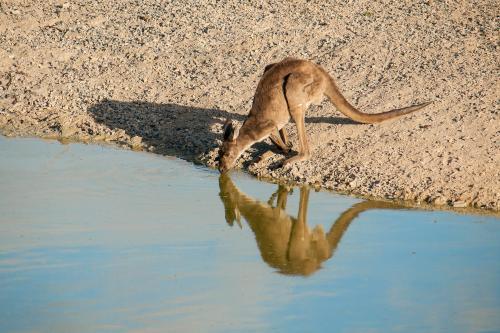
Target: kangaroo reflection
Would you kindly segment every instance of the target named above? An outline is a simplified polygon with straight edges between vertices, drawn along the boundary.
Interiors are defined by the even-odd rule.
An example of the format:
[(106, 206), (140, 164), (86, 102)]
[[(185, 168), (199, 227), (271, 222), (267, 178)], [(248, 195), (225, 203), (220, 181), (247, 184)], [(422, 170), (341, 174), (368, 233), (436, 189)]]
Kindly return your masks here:
[(370, 209), (399, 209), (397, 205), (385, 202), (367, 201), (356, 204), (344, 212), (333, 224), (329, 231), (325, 233), (321, 225), (316, 226), (311, 230), (307, 224), (307, 210), (309, 195), (309, 187), (300, 187), (300, 198), (297, 218), (292, 217), (285, 212), (289, 189), (283, 186), (279, 186), (277, 191), (271, 196), (267, 204), (253, 198), (240, 191), (234, 184), (228, 175), (224, 174), (219, 178), (220, 196), (225, 208), (225, 217), (228, 224), (232, 226), (235, 220), (241, 225), (240, 219), (242, 215), (255, 235), (256, 241), (263, 260), (283, 274), (309, 276), (321, 267), (321, 263), (332, 256), (346, 230), (350, 224), (360, 213)]

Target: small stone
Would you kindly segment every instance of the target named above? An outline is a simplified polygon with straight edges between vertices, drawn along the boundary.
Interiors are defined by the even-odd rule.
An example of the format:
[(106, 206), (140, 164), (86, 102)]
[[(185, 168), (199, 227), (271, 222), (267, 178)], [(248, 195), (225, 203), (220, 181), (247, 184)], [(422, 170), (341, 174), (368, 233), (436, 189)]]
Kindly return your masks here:
[(436, 197), (432, 200), (433, 204), (440, 206), (444, 205), (445, 203), (446, 205), (447, 200), (443, 197), (442, 196), (438, 196)]
[(275, 154), (271, 151), (269, 150), (267, 151), (260, 156), (257, 162), (259, 163), (264, 161), (272, 157)]
[(142, 145), (142, 138), (138, 136), (135, 136), (131, 138), (131, 145), (135, 148), (141, 147)]
[(453, 202), (453, 207), (456, 208), (464, 208), (468, 206), (468, 203), (464, 201), (457, 201)]

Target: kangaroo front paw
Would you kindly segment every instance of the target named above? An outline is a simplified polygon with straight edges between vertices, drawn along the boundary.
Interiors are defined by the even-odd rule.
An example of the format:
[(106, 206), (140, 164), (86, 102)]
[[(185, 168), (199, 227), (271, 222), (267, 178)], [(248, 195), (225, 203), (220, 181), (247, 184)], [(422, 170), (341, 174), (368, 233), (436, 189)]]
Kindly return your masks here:
[(274, 154), (271, 150), (267, 150), (269, 151), (264, 152), (261, 156), (257, 158), (256, 163), (259, 163), (264, 161), (272, 157)]
[(286, 143), (283, 149), (282, 148), (283, 153), (287, 154), (288, 153), (292, 150), (293, 146), (292, 143), (288, 142), (289, 143)]

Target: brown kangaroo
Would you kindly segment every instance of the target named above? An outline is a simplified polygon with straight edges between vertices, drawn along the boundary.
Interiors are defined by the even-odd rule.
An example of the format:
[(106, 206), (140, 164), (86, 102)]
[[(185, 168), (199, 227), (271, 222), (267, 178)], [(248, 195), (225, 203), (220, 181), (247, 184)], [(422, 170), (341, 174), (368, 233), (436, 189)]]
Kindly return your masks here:
[(400, 116), (416, 111), (430, 104), (429, 102), (376, 114), (368, 114), (360, 112), (345, 99), (337, 87), (333, 78), (321, 67), (310, 61), (291, 58), (286, 58), (280, 62), (266, 66), (262, 77), (257, 87), (254, 97), (252, 107), (247, 118), (239, 130), (235, 129), (229, 118), (224, 125), (224, 138), (219, 157), (219, 172), (225, 172), (232, 168), (242, 153), (252, 145), (269, 137), (274, 144), (286, 154), (289, 150), (289, 145), (287, 136), (284, 126), (289, 122), (290, 118), (296, 123), (299, 143), (298, 155), (285, 160), (283, 165), (308, 159), (310, 155), (305, 128), (305, 113), (309, 105), (320, 103), (325, 94), (339, 111), (353, 120), (362, 123), (374, 123)]
[[(340, 215), (326, 234), (321, 226), (316, 226), (311, 230), (307, 223), (307, 212), (309, 193), (309, 187), (301, 187), (299, 207), (297, 218), (292, 217), (285, 212), (289, 190), (283, 186), (279, 186), (278, 190), (273, 195), (267, 204), (259, 201), (245, 194), (238, 189), (227, 174), (219, 177), (220, 197), (224, 205), (226, 222), (231, 226), (236, 221), (241, 225), (240, 219), (242, 215), (254, 233), (259, 250), (264, 261), (279, 272), (284, 274), (308, 276), (318, 270), (323, 262), (331, 257), (351, 222), (361, 213), (370, 209), (401, 209), (396, 205), (388, 202), (366, 201), (356, 204)], [(273, 206), (273, 201), (277, 197), (276, 206)]]

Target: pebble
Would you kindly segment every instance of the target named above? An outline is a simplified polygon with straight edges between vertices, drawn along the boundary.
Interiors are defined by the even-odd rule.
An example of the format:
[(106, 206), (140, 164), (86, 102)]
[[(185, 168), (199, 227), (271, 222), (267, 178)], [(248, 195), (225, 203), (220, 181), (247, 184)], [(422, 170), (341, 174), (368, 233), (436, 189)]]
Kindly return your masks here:
[(131, 138), (131, 145), (135, 148), (141, 147), (142, 145), (142, 138), (138, 136), (135, 136)]
[(446, 198), (445, 198), (441, 196), (438, 196), (436, 197), (431, 201), (436, 205), (439, 206), (445, 205), (447, 202)]
[(453, 207), (456, 208), (464, 208), (468, 206), (468, 203), (464, 201), (457, 201), (453, 202)]

